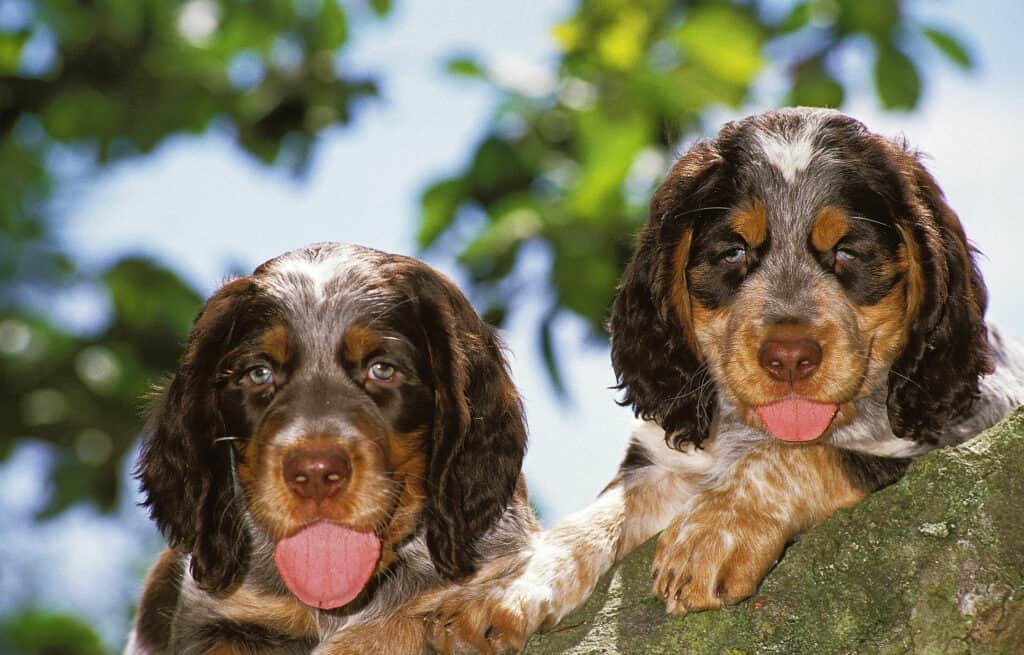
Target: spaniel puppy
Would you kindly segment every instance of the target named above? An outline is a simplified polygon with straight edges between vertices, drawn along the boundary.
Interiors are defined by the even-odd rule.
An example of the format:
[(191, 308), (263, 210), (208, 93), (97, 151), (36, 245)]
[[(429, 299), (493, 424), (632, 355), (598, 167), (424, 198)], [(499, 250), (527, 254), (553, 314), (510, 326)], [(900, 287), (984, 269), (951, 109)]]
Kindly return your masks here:
[(639, 418), (618, 475), (593, 504), (536, 539), (528, 552), (480, 571), (478, 584), (449, 591), (435, 622), (437, 641), (479, 643), (481, 635), (492, 637), (482, 650), (519, 648), (532, 631), (556, 623), (590, 594), (600, 576), (635, 547), (660, 532), (653, 569), (654, 591), (672, 614), (717, 607), (749, 597), (794, 536), (901, 476), (910, 459), (931, 449), (964, 441), (1000, 419), (1024, 399), (1024, 348), (1003, 339), (983, 322), (987, 294), (960, 222), (913, 150), (872, 133), (856, 120), (835, 111), (791, 108), (727, 124), (715, 139), (697, 144), (674, 165), (652, 200), (650, 213), (611, 313), (612, 360), (622, 391)]
[(217, 291), (196, 318), (185, 356), (154, 410), (146, 432), (138, 468), (146, 506), (171, 545), (149, 575), (126, 652), (142, 654), (243, 653), (372, 653), (417, 654), (425, 651), (424, 622), (403, 609), (427, 591), (471, 574), (481, 564), (521, 549), (536, 527), (519, 470), (527, 439), (520, 401), (509, 377), (499, 341), (453, 284), (420, 261), (350, 245), (320, 244), (279, 256)]

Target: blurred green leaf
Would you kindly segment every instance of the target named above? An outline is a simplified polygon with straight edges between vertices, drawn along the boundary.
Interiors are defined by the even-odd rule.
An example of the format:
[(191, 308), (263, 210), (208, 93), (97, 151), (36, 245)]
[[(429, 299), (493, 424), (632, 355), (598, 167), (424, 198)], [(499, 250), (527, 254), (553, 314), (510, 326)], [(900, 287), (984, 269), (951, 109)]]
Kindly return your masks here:
[(453, 222), (459, 205), (464, 199), (464, 193), (462, 181), (456, 178), (441, 181), (434, 184), (424, 191), (421, 197), (421, 219), (417, 239), (417, 243), (420, 248), (429, 248), (437, 239)]
[(641, 8), (627, 7), (616, 12), (615, 18), (596, 38), (597, 51), (606, 64), (615, 69), (630, 70), (639, 62), (644, 51), (643, 47), (649, 24), (648, 15)]
[(27, 610), (0, 621), (0, 650), (8, 655), (108, 655), (98, 636), (94, 630), (79, 619), (71, 616), (45, 612), (40, 610)]
[(521, 148), (515, 143), (502, 135), (495, 135), (484, 140), (478, 147), (473, 159), (467, 182), (477, 200), (484, 202), (490, 202), (532, 181), (535, 173), (528, 161), (529, 152)]
[(183, 339), (188, 333), (192, 321), (203, 299), (174, 273), (147, 259), (135, 257), (129, 257), (120, 260), (103, 275), (102, 279), (110, 294), (115, 316), (115, 330), (146, 335), (155, 332), (179, 335)]
[(16, 71), (21, 60), (21, 52), (30, 35), (27, 31), (6, 33), (0, 32), (0, 75), (12, 73)]
[(637, 112), (614, 118), (598, 109), (578, 114), (580, 145), (583, 163), (577, 182), (569, 191), (566, 198), (567, 208), (575, 217), (595, 219), (603, 215), (602, 209), (616, 202), (626, 176), (632, 165), (637, 154), (649, 140), (650, 125), (647, 117)]
[(389, 13), (391, 9), (391, 0), (370, 0), (370, 6), (378, 16), (383, 16)]
[(694, 6), (677, 35), (678, 42), (691, 60), (698, 63), (727, 82), (742, 85), (749, 84), (764, 65), (760, 52), (764, 37), (762, 29), (748, 14), (736, 7), (725, 5)]
[(891, 44), (883, 43), (878, 45), (874, 71), (876, 88), (883, 107), (890, 110), (908, 110), (915, 107), (920, 96), (921, 82), (915, 65), (906, 55)]
[(795, 4), (785, 18), (780, 24), (778, 28), (782, 33), (794, 32), (803, 28), (809, 23), (812, 13), (810, 2), (805, 1)]
[(852, 32), (860, 32), (877, 39), (887, 39), (901, 23), (901, 0), (840, 0), (839, 4), (841, 9), (839, 16), (843, 29)]
[(511, 196), (494, 208), (492, 221), (460, 254), (460, 261), (466, 264), (478, 266), (496, 258), (502, 254), (516, 249), (525, 241), (538, 236), (543, 228), (543, 224), (531, 198), (527, 196)]
[(961, 41), (949, 33), (935, 28), (924, 28), (922, 32), (945, 56), (965, 70), (972, 68), (973, 62), (969, 53)]
[(553, 328), (559, 314), (557, 305), (546, 313), (539, 325), (539, 342), (543, 361), (553, 389), (557, 395), (564, 398), (567, 393), (558, 363), (558, 359), (554, 341)]
[(338, 0), (324, 0), (317, 24), (318, 37), (316, 43), (317, 47), (324, 50), (335, 50), (341, 47), (348, 39), (348, 27), (345, 13)]
[(480, 78), (485, 76), (485, 72), (476, 60), (470, 57), (456, 57), (449, 60), (446, 65), (447, 71), (452, 74), (464, 77), (473, 77)]
[(844, 93), (843, 87), (837, 81), (815, 65), (802, 71), (794, 79), (787, 105), (814, 106), (837, 108), (842, 104)]

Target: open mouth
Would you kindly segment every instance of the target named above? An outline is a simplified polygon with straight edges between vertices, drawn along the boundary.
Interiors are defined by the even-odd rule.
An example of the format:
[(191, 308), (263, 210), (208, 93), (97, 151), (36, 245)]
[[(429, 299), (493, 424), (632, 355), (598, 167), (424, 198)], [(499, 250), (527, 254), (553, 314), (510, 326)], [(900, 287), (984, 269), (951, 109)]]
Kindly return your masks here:
[(824, 434), (832, 422), (838, 410), (838, 404), (817, 402), (799, 398), (791, 397), (770, 404), (758, 406), (755, 410), (771, 436), (786, 442), (811, 442)]
[(277, 568), (288, 589), (306, 605), (323, 609), (332, 609), (348, 604), (364, 589), (375, 571), (381, 555), (381, 543), (376, 534), (357, 530), (327, 521), (318, 521), (279, 541), (276, 546), (274, 556)]

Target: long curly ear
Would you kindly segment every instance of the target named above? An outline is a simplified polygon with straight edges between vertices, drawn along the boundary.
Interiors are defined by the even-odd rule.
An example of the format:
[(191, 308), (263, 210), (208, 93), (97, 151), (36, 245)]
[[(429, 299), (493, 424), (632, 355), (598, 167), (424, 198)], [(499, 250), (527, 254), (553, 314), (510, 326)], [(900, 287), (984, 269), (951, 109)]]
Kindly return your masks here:
[(435, 413), (428, 473), (428, 495), (426, 513), (426, 540), (436, 567), (442, 575), (454, 579), (471, 574), (476, 568), (478, 539), (498, 521), (508, 506), (515, 490), (526, 448), (526, 429), (520, 399), (508, 373), (500, 342), (489, 327), (483, 323), (464, 296), (450, 282), (438, 278), (433, 282), (437, 292), (420, 301), (420, 314), (429, 346), (435, 396)]
[(920, 441), (933, 442), (954, 417), (966, 415), (979, 395), (979, 378), (993, 369), (984, 314), (987, 303), (987, 290), (973, 258), (975, 250), (968, 242), (957, 215), (949, 206), (935, 180), (911, 153), (906, 153), (916, 194), (910, 204), (916, 214), (907, 230), (912, 274), (918, 276), (918, 310), (909, 327), (905, 349), (891, 368), (887, 400), (889, 420), (895, 435)]
[(631, 405), (636, 416), (657, 422), (666, 432), (666, 442), (679, 449), (686, 441), (698, 444), (708, 435), (717, 396), (702, 364), (693, 327), (686, 271), (695, 221), (705, 217), (708, 210), (719, 211), (715, 198), (720, 191), (717, 170), (722, 161), (714, 144), (706, 142), (697, 145), (676, 163), (652, 199), (648, 223), (640, 234), (636, 250), (623, 278), (613, 308), (610, 322), (612, 363), (618, 379), (618, 388), (624, 390), (623, 404)]
[(243, 570), (249, 543), (239, 499), (234, 498), (229, 443), (215, 443), (215, 439), (225, 436), (223, 421), (218, 410), (214, 385), (218, 365), (232, 338), (238, 307), (252, 282), (242, 279), (228, 284), (211, 298), (196, 318), (187, 349), (176, 372), (155, 406), (146, 429), (136, 473), (145, 496), (143, 503), (172, 547), (191, 554), (191, 574), (198, 584), (208, 591), (222, 590), (232, 585)]

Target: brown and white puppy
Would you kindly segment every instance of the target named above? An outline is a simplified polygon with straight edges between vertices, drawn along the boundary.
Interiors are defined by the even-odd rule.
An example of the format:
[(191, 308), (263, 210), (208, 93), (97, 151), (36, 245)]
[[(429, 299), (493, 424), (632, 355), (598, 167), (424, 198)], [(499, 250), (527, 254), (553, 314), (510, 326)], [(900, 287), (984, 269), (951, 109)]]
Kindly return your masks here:
[(170, 545), (149, 575), (126, 652), (139, 654), (244, 653), (420, 653), (426, 650), (423, 621), (404, 609), (427, 590), (452, 584), (492, 559), (520, 550), (536, 527), (520, 471), (527, 437), (520, 400), (510, 380), (499, 340), (450, 281), (417, 260), (345, 244), (318, 244), (277, 257), (215, 292), (196, 319), (186, 353), (155, 408), (145, 434), (138, 470), (147, 506)]
[(480, 571), (477, 584), (450, 590), (438, 615), (435, 639), (444, 643), (479, 643), (486, 634), (485, 651), (519, 647), (534, 630), (555, 623), (587, 597), (602, 574), (635, 547), (661, 531), (654, 564), (654, 592), (673, 614), (714, 607), (750, 596), (792, 537), (899, 477), (911, 458), (936, 447), (962, 442), (1000, 419), (1024, 399), (1024, 348), (1001, 338), (983, 322), (987, 294), (959, 220), (913, 150), (868, 131), (860, 122), (833, 110), (792, 109), (766, 113), (725, 125), (715, 139), (699, 143), (677, 161), (657, 191), (612, 312), (612, 359), (625, 399), (639, 417), (618, 475), (593, 504), (535, 539), (530, 551)]

